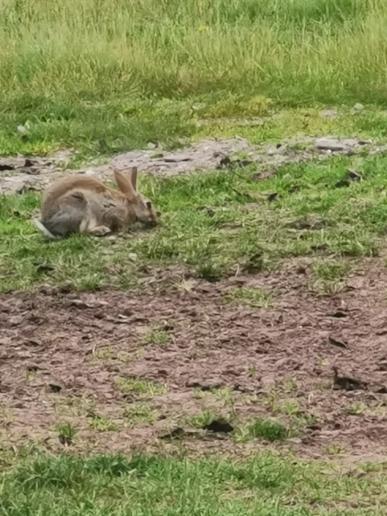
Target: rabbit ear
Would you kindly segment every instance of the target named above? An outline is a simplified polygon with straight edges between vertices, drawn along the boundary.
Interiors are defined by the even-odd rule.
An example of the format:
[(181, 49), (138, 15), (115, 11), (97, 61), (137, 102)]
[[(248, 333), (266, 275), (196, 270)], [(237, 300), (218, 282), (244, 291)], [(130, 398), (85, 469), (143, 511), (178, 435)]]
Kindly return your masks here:
[(136, 192), (132, 184), (131, 176), (126, 174), (122, 171), (114, 170), (114, 177), (120, 191), (125, 194), (125, 196), (129, 199), (134, 199), (136, 196)]
[(129, 172), (129, 176), (131, 180), (132, 185), (134, 190), (137, 191), (137, 167), (132, 167), (130, 171)]

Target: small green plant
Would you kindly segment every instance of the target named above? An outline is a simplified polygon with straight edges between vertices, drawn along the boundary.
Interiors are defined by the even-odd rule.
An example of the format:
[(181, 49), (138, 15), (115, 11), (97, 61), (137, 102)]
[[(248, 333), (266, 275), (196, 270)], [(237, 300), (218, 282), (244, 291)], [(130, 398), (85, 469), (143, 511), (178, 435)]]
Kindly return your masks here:
[(221, 432), (226, 428), (226, 432), (230, 432), (233, 428), (230, 422), (231, 417), (228, 415), (220, 414), (211, 410), (205, 410), (187, 419), (187, 424), (191, 425), (192, 427), (200, 429), (211, 429), (213, 425), (214, 429), (219, 428)]
[(212, 423), (214, 421), (220, 417), (215, 413), (209, 410), (205, 410), (189, 418), (187, 422), (191, 425), (196, 428), (200, 428), (201, 429), (206, 427)]
[(107, 346), (100, 349), (98, 349), (93, 353), (92, 357), (98, 360), (103, 360), (101, 361), (110, 360), (114, 358), (114, 356), (112, 346)]
[(347, 414), (351, 415), (356, 416), (364, 415), (367, 410), (367, 406), (365, 403), (361, 402), (355, 402), (348, 406), (346, 410)]
[(252, 366), (248, 368), (248, 376), (252, 378), (256, 377), (257, 373), (257, 368), (256, 366)]
[(137, 398), (150, 398), (164, 394), (166, 391), (166, 387), (163, 385), (150, 380), (143, 379), (139, 378), (119, 378), (116, 382), (117, 386), (122, 393), (127, 396)]
[(133, 427), (140, 424), (149, 424), (153, 423), (156, 419), (156, 413), (149, 404), (145, 403), (141, 403), (137, 402), (129, 405), (124, 409), (123, 414), (124, 417), (127, 421), (129, 426)]
[(272, 299), (272, 295), (259, 288), (252, 288), (242, 287), (231, 290), (226, 296), (226, 299), (230, 302), (235, 302), (240, 303), (256, 308), (267, 308), (271, 305)]
[(201, 263), (200, 262), (196, 268), (196, 275), (201, 278), (209, 282), (216, 282), (220, 280), (224, 274), (224, 267), (209, 257), (207, 260)]
[(162, 328), (153, 328), (148, 332), (144, 335), (144, 339), (143, 340), (144, 344), (149, 345), (154, 345), (163, 346), (167, 345), (170, 341), (171, 339), (169, 332)]
[(221, 387), (219, 388), (215, 388), (210, 391), (214, 396), (217, 400), (222, 401), (226, 404), (228, 405), (232, 405), (234, 401), (234, 392), (231, 388), (227, 387)]
[(288, 428), (278, 421), (273, 419), (261, 418), (257, 418), (250, 422), (245, 426), (240, 428), (237, 435), (237, 440), (242, 441), (246, 441), (258, 438), (266, 441), (273, 442), (283, 440), (287, 438), (289, 434)]
[(108, 418), (104, 416), (97, 415), (93, 415), (90, 419), (90, 427), (100, 432), (117, 431), (118, 427), (116, 423)]
[(69, 422), (64, 422), (66, 423), (61, 423), (57, 425), (57, 428), (58, 438), (61, 443), (65, 445), (70, 445), (73, 443), (75, 435), (76, 435), (76, 430), (74, 426)]
[(342, 452), (343, 454), (344, 449), (343, 445), (339, 443), (330, 443), (326, 448), (326, 450), (327, 454), (332, 455), (340, 455)]
[(342, 289), (343, 281), (350, 271), (351, 268), (349, 263), (344, 261), (326, 260), (315, 263), (312, 269), (312, 289), (327, 294), (333, 294), (338, 292)]
[(301, 414), (301, 410), (299, 404), (297, 400), (289, 399), (281, 401), (277, 400), (272, 404), (272, 408), (273, 412), (275, 412), (279, 414), (283, 414), (289, 416), (297, 416)]

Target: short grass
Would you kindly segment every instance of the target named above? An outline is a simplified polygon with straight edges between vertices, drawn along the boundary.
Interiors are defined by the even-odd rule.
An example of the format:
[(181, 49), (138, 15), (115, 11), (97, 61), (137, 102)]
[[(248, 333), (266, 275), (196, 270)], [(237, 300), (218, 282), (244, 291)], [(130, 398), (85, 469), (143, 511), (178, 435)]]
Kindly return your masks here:
[[(284, 259), (300, 256), (311, 256), (317, 260), (314, 272), (316, 281), (324, 284), (342, 280), (350, 266), (345, 265), (346, 260), (375, 255), (383, 248), (387, 222), (387, 208), (385, 188), (385, 171), (387, 157), (338, 157), (322, 163), (312, 163), (284, 166), (274, 177), (261, 181), (255, 180), (255, 167), (229, 171), (224, 171), (167, 179), (143, 179), (143, 189), (155, 202), (162, 212), (162, 223), (156, 230), (137, 232), (113, 240), (79, 236), (75, 236), (63, 241), (46, 242), (29, 221), (39, 207), (39, 197), (33, 193), (3, 197), (0, 206), (0, 288), (2, 292), (47, 284), (60, 285), (67, 284), (79, 289), (95, 289), (105, 286), (125, 288), (133, 288), (145, 265), (179, 265), (192, 270), (196, 276), (212, 281), (245, 271), (250, 272), (276, 267)], [(362, 172), (363, 180), (338, 188), (337, 183), (354, 164)], [(303, 227), (305, 217), (318, 217), (320, 225)], [(267, 195), (272, 192), (278, 193), (277, 199), (270, 202)]]
[(118, 425), (113, 421), (109, 418), (105, 416), (97, 414), (91, 414), (89, 418), (89, 427), (98, 432), (110, 432), (117, 431)]
[(59, 440), (64, 444), (68, 445), (72, 444), (77, 433), (76, 429), (71, 423), (67, 422), (62, 422), (64, 423), (59, 423), (56, 428)]
[(227, 301), (232, 303), (245, 305), (249, 306), (253, 308), (267, 308), (271, 306), (272, 300), (271, 294), (262, 289), (254, 287), (241, 287), (233, 289), (227, 293), (226, 298)]
[(151, 345), (158, 346), (162, 347), (167, 345), (171, 340), (171, 336), (169, 332), (161, 327), (155, 327), (150, 329), (144, 334), (143, 339), (143, 343), (146, 345)]
[(224, 415), (214, 411), (215, 410), (207, 410), (202, 411), (187, 419), (187, 424), (199, 429), (204, 429), (213, 423), (218, 421), (231, 424), (230, 418), (227, 416), (226, 418)]
[(259, 439), (270, 442), (281, 441), (287, 438), (290, 432), (286, 426), (278, 420), (259, 417), (247, 423), (242, 427), (240, 427), (236, 435), (237, 440), (242, 441), (247, 441), (251, 439)]
[(55, 5), (44, 0), (4, 0), (0, 6), (0, 89), (0, 154), (22, 152), (44, 153), (63, 146), (70, 146), (90, 156), (143, 146), (150, 142), (162, 141), (175, 146), (182, 137), (197, 133), (195, 119), (266, 114), (268, 107), (366, 103), (384, 105), (387, 99), (385, 86), (387, 5), (384, 0), (293, 0), (288, 2), (259, 0), (143, 0), (139, 2), (87, 0), (65, 0)]
[(343, 283), (351, 268), (349, 262), (342, 259), (328, 259), (324, 260), (319, 260), (314, 264), (312, 272), (312, 287), (315, 291), (327, 294), (333, 294), (338, 292), (342, 287)]
[(155, 410), (153, 410), (150, 404), (145, 402), (138, 402), (134, 403), (131, 403), (126, 406), (123, 411), (123, 416), (129, 427), (133, 427), (137, 425), (149, 425), (153, 423), (157, 418), (157, 414)]
[(123, 394), (130, 398), (139, 399), (150, 399), (154, 397), (162, 394), (166, 392), (166, 387), (163, 385), (150, 380), (139, 378), (118, 378), (116, 383), (118, 388), (121, 392)]
[(336, 469), (326, 464), (302, 462), (269, 454), (263, 454), (244, 461), (231, 460), (225, 458), (183, 459), (148, 456), (136, 456), (130, 459), (119, 456), (99, 456), (84, 458), (68, 455), (55, 457), (40, 455), (19, 460), (17, 464), (2, 465), (0, 487), (0, 512), (9, 516), (36, 514), (93, 516), (116, 515), (172, 516), (176, 515), (217, 516), (243, 516), (247, 515), (278, 516), (333, 515), (384, 515), (387, 501), (385, 489), (386, 471), (383, 467), (362, 470), (364, 475), (342, 474)]

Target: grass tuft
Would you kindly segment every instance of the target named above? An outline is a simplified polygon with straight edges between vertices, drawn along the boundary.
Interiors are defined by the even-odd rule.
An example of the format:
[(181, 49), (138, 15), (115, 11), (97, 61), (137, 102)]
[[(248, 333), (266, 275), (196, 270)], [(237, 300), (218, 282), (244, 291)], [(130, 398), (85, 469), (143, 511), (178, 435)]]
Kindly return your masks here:
[(118, 378), (116, 383), (119, 390), (125, 395), (131, 397), (143, 399), (152, 398), (164, 394), (166, 391), (166, 387), (163, 385), (150, 380), (143, 379), (139, 378)]
[(271, 442), (280, 441), (286, 439), (289, 434), (289, 430), (280, 422), (274, 419), (256, 418), (255, 420), (250, 422), (239, 430), (238, 440), (244, 441), (256, 438)]
[(256, 308), (267, 308), (271, 306), (272, 299), (270, 294), (259, 288), (240, 287), (232, 290), (227, 294), (226, 299), (231, 302), (244, 304), (251, 307)]

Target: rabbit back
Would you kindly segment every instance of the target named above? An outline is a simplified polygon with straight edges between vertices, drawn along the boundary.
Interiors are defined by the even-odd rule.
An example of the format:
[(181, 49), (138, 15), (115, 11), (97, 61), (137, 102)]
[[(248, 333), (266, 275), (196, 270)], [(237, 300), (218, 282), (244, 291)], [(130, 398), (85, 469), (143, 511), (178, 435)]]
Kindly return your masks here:
[(47, 217), (52, 213), (57, 211), (58, 205), (61, 201), (68, 194), (75, 190), (79, 190), (87, 192), (103, 193), (109, 190), (104, 184), (95, 178), (82, 175), (77, 175), (73, 176), (69, 175), (58, 181), (45, 192), (42, 199), (41, 214), (43, 218)]

